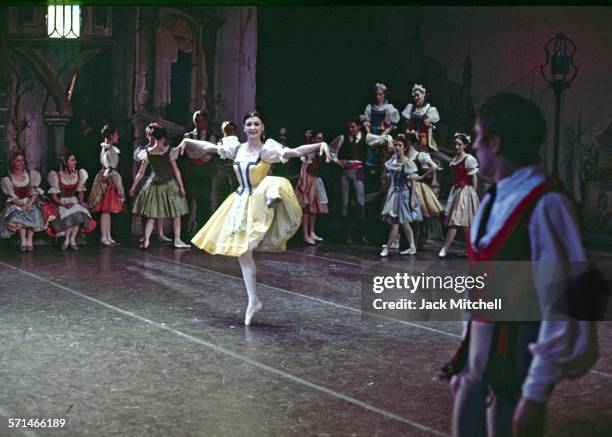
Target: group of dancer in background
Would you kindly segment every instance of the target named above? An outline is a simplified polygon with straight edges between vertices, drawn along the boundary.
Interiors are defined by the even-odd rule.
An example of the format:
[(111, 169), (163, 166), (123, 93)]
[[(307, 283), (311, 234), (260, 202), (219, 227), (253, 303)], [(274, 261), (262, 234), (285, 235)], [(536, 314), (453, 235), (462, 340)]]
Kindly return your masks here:
[[(346, 232), (345, 241), (351, 245), (353, 230), (348, 215), (351, 190), (357, 207), (356, 220), (359, 225), (363, 244), (370, 244), (366, 237), (365, 193), (385, 190), (386, 194), (380, 214), (381, 220), (391, 225), (388, 240), (379, 255), (387, 258), (395, 249), (402, 255), (414, 255), (431, 222), (442, 219), (445, 226), (449, 228), (445, 242), (437, 255), (441, 258), (445, 258), (459, 228), (465, 231), (470, 225), (478, 207), (477, 182), (478, 163), (474, 157), (466, 152), (470, 144), (470, 136), (464, 133), (456, 133), (453, 137), (454, 156), (449, 163), (453, 183), (444, 209), (432, 186), (438, 187), (436, 173), (439, 167), (430, 154), (439, 150), (432, 131), (440, 118), (436, 108), (425, 102), (426, 90), (422, 85), (415, 84), (412, 89), (412, 100), (401, 113), (386, 98), (387, 87), (381, 83), (375, 83), (373, 102), (367, 105), (362, 117), (348, 119), (346, 138), (336, 147), (331, 147), (335, 163), (343, 168), (341, 179), (341, 210)], [(304, 159), (296, 187), (296, 193), (303, 208), (303, 239), (308, 245), (324, 240), (315, 233), (316, 216), (329, 213), (328, 201), (324, 184), (319, 174), (320, 160), (312, 156)], [(399, 231), (401, 225), (409, 245), (405, 250), (399, 251)], [(323, 133), (306, 131), (307, 142), (324, 140)], [(406, 127), (404, 133), (392, 136), (403, 116)]]
[[(467, 153), (471, 138), (462, 132), (453, 136), (455, 156), (450, 162), (453, 184), (444, 209), (436, 194), (438, 165), (430, 154), (438, 150), (433, 131), (440, 118), (437, 109), (425, 101), (426, 89), (416, 83), (412, 89), (412, 100), (401, 113), (387, 100), (385, 84), (375, 83), (373, 102), (367, 105), (362, 116), (348, 119), (345, 134), (331, 149), (333, 162), (343, 168), (340, 178), (341, 210), (347, 243), (352, 243), (353, 222), (357, 222), (363, 243), (369, 244), (366, 235), (366, 192), (387, 191), (379, 219), (391, 225), (388, 241), (379, 255), (387, 257), (396, 250), (403, 255), (415, 255), (423, 234), (427, 234), (427, 223), (442, 219), (449, 230), (438, 256), (445, 257), (458, 229), (468, 229), (478, 205), (476, 190), (478, 166), (476, 159)], [(99, 213), (100, 244), (108, 248), (118, 244), (111, 234), (111, 216), (125, 211), (126, 197), (122, 179), (118, 170), (120, 154), (118, 129), (106, 123), (101, 132), (100, 167), (86, 202), (87, 170), (77, 167), (77, 156), (70, 151), (61, 155), (59, 169), (48, 172), (50, 202), (45, 202), (38, 172), (27, 170), (24, 152), (11, 156), (9, 175), (2, 180), (2, 189), (9, 199), (0, 218), (0, 236), (7, 237), (19, 232), (21, 251), (33, 251), (32, 235), (44, 229), (50, 235), (64, 238), (60, 248), (78, 250), (77, 235), (81, 232), (90, 232), (98, 225), (90, 213)], [(182, 171), (186, 174), (185, 184), (177, 161), (178, 151), (167, 143), (167, 131), (157, 123), (151, 123), (146, 130), (147, 144), (137, 148), (132, 158), (140, 165), (129, 193), (134, 199), (131, 212), (146, 219), (139, 247), (147, 249), (155, 226), (159, 241), (172, 242), (176, 249), (190, 248), (181, 239), (181, 217), (189, 213), (188, 227), (192, 230), (206, 219), (203, 197), (209, 195), (211, 213), (217, 209), (222, 185), (233, 187), (244, 182), (226, 161), (208, 154), (188, 160)], [(316, 231), (317, 216), (331, 211), (325, 185), (319, 173), (322, 160), (315, 152), (301, 157), (302, 165), (294, 190), (302, 211), (301, 225), (305, 244), (315, 244), (324, 240)], [(196, 111), (193, 116), (194, 130), (187, 133), (183, 138), (215, 144), (239, 143), (236, 124), (228, 120), (222, 124), (223, 138), (219, 141), (206, 130), (206, 112)], [(322, 144), (325, 136), (319, 131), (307, 131), (305, 144)], [(399, 226), (407, 237), (408, 247), (399, 252)], [(352, 221), (348, 216), (352, 191), (357, 210)], [(406, 127), (403, 133), (392, 136), (403, 116)], [(174, 239), (164, 236), (164, 226), (171, 222)]]

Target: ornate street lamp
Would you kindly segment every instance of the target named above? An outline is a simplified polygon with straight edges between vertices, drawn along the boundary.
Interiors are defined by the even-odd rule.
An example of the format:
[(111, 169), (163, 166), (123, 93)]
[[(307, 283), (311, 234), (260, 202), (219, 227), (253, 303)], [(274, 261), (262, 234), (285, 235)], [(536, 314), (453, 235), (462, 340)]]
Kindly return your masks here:
[[(576, 77), (578, 70), (573, 61), (574, 55), (576, 51), (576, 47), (573, 41), (562, 33), (558, 33), (546, 43), (544, 49), (546, 53), (546, 61), (541, 67), (541, 73), (543, 78), (549, 85), (555, 93), (555, 117), (554, 138), (553, 161), (553, 167), (552, 176), (558, 176), (559, 133), (560, 129), (560, 119), (561, 97), (563, 91), (569, 88), (571, 83)], [(546, 68), (550, 65), (549, 69)]]

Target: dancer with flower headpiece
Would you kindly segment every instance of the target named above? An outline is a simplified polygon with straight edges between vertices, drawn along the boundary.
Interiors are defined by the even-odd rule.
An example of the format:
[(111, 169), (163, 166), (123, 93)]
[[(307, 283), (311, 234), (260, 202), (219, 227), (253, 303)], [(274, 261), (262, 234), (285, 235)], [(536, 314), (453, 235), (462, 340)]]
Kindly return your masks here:
[(365, 142), (369, 146), (366, 153), (365, 170), (365, 183), (367, 192), (374, 192), (380, 190), (381, 176), (381, 171), (388, 158), (386, 151), (391, 151), (393, 148), (393, 140), (390, 134), (396, 127), (400, 119), (399, 111), (389, 102), (386, 95), (387, 91), (386, 85), (382, 83), (376, 83), (373, 88), (374, 92), (374, 101), (366, 106), (364, 113), (361, 117), (363, 121), (363, 126), (366, 132)]
[(101, 144), (100, 159), (101, 169), (96, 176), (89, 197), (89, 204), (91, 211), (100, 213), (100, 243), (105, 247), (111, 247), (119, 244), (111, 237), (111, 214), (116, 214), (122, 212), (124, 208), (125, 196), (122, 179), (118, 171), (120, 149), (117, 146), (119, 138), (118, 128), (109, 124), (105, 124), (101, 131), (104, 140)]
[(70, 246), (75, 252), (79, 250), (76, 240), (79, 231), (92, 232), (97, 226), (89, 211), (89, 206), (84, 199), (84, 194), (88, 177), (86, 170), (77, 168), (78, 163), (75, 154), (70, 151), (66, 151), (59, 157), (60, 167), (59, 171), (51, 170), (47, 177), (50, 188), (48, 192), (57, 206), (58, 217), (46, 231), (53, 237), (64, 236), (64, 240), (60, 247), (63, 251)]
[(445, 211), (444, 225), (450, 228), (447, 234), (444, 245), (439, 253), (439, 258), (446, 258), (448, 250), (454, 239), (458, 228), (462, 228), (465, 233), (467, 242), (467, 233), (471, 225), (479, 205), (479, 199), (476, 191), (477, 183), (478, 163), (475, 157), (465, 152), (471, 142), (470, 136), (464, 133), (456, 133), (453, 138), (453, 143), (455, 151), (455, 156), (449, 163), (453, 179), (453, 185), (449, 194)]
[(440, 233), (440, 226), (439, 215), (445, 210), (430, 185), (438, 166), (432, 158), (426, 145), (423, 144), (415, 131), (407, 131), (405, 135), (407, 145), (406, 156), (415, 163), (418, 169), (418, 176), (413, 181), (413, 187), (416, 198), (420, 206), (423, 218), (423, 222), (417, 223), (415, 229), (415, 237), (417, 248), (422, 248), (424, 241), (428, 239), (431, 234)]
[[(301, 158), (302, 164), (299, 177), (295, 187), (295, 193), (303, 210), (302, 226), (304, 243), (313, 245), (324, 240), (323, 238), (317, 235), (315, 231), (317, 215), (329, 213), (328, 200), (324, 184), (322, 179), (319, 174), (319, 168), (321, 164), (321, 157), (316, 155), (316, 151)], [(320, 131), (316, 131), (308, 130), (305, 135), (306, 139), (306, 144), (320, 143), (324, 142), (324, 134)]]
[(418, 176), (418, 169), (413, 160), (406, 156), (405, 152), (408, 148), (408, 144), (404, 135), (400, 134), (396, 138), (394, 146), (395, 155), (385, 163), (389, 182), (389, 187), (381, 214), (381, 219), (391, 225), (386, 246), (381, 250), (380, 257), (387, 257), (392, 244), (398, 238), (400, 225), (402, 227), (410, 246), (399, 254), (406, 255), (416, 255), (416, 246), (411, 223), (422, 221), (421, 209), (415, 195), (413, 182)]
[(426, 90), (424, 86), (419, 84), (414, 84), (412, 90), (412, 97), (413, 103), (409, 103), (402, 112), (402, 116), (406, 121), (406, 131), (415, 131), (421, 143), (434, 151), (438, 150), (437, 144), (433, 135), (436, 123), (440, 122), (440, 117), (437, 109), (429, 103), (425, 103), (426, 94)]

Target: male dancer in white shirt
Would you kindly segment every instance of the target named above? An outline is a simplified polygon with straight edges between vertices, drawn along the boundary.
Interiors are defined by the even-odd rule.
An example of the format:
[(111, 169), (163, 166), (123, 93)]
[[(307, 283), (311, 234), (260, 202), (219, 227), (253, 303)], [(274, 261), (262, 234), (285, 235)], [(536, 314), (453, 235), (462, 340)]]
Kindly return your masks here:
[(545, 120), (540, 110), (528, 100), (513, 94), (505, 93), (490, 97), (478, 111), (474, 129), (475, 139), (473, 147), (479, 161), (481, 174), (494, 179), (496, 184), (483, 199), (471, 229), (468, 248), (473, 261), (531, 261), (534, 270), (533, 282), (540, 308), (541, 322), (489, 322), (472, 318), (459, 349), (447, 369), (452, 376), (451, 388), (455, 396), (453, 436), (487, 436), (487, 397), (491, 391), (496, 396), (490, 424), (495, 436), (538, 436), (543, 434), (546, 403), (554, 385), (563, 378), (575, 378), (587, 372), (597, 359), (596, 322), (578, 320), (568, 317), (547, 321), (550, 295), (558, 292), (560, 284), (570, 284), (571, 276), (550, 278), (548, 269), (537, 269), (543, 263), (578, 262), (586, 260), (572, 203), (555, 180), (548, 178), (535, 167), (539, 160), (538, 151), (545, 138)]

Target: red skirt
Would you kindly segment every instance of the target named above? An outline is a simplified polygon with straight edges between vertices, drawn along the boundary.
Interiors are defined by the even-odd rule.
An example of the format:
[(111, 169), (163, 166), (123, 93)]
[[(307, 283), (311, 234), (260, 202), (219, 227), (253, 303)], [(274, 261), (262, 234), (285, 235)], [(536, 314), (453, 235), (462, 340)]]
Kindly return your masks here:
[(116, 187), (112, 184), (110, 184), (103, 195), (102, 200), (98, 203), (94, 205), (91, 205), (93, 211), (99, 213), (119, 213), (124, 210), (124, 206), (119, 195)]

